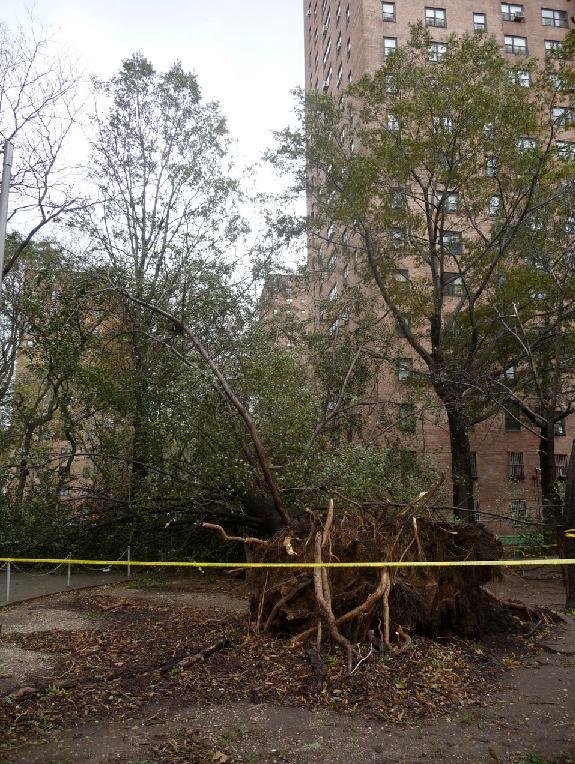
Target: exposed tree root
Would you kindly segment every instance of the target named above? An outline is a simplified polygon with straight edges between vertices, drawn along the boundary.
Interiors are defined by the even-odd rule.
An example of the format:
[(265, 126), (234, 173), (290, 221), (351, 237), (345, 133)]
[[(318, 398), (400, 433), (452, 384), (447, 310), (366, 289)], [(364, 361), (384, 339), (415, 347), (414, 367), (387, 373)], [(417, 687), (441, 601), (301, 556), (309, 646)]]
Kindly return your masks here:
[(522, 613), (531, 620), (539, 621), (546, 625), (551, 625), (565, 622), (565, 619), (558, 613), (548, 608), (542, 607), (531, 607), (525, 604), (511, 600), (506, 600), (499, 598), (490, 591), (483, 589), (485, 595), (499, 607)]
[(218, 532), (226, 542), (238, 542), (247, 545), (255, 545), (266, 546), (268, 542), (259, 538), (249, 537), (229, 536), (221, 525), (209, 523), (203, 523), (201, 527), (214, 530)]
[(251, 611), (254, 629), (291, 639), (294, 646), (312, 640), (318, 656), (323, 642), (330, 641), (342, 647), (349, 672), (355, 671), (375, 650), (398, 656), (410, 648), (411, 634), (476, 636), (486, 624), (487, 601), (481, 586), (491, 580), (493, 572), (488, 566), (475, 569), (452, 567), (427, 569), (417, 568), (383, 569), (349, 567), (344, 569), (320, 567), (323, 562), (352, 562), (499, 559), (502, 545), (483, 526), (438, 522), (423, 514), (415, 518), (414, 512), (426, 497), (420, 496), (406, 508), (392, 516), (378, 506), (376, 514), (350, 503), (336, 514), (331, 500), (322, 523), (318, 513), (308, 510), (300, 518), (268, 540), (229, 537), (221, 527), (209, 525), (227, 540), (242, 542), (255, 562), (301, 561), (318, 563), (312, 574), (296, 569), (260, 569), (253, 571)]

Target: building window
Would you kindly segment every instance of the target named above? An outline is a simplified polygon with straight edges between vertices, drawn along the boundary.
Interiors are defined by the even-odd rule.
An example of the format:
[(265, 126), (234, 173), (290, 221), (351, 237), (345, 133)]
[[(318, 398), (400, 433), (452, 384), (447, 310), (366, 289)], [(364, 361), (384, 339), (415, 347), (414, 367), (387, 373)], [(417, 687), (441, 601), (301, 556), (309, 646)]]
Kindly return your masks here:
[(453, 133), (453, 122), (451, 118), (447, 117), (440, 117), (434, 116), (432, 119), (435, 134), (436, 133), (440, 132)]
[(478, 452), (475, 451), (471, 452), (471, 475), (473, 479), (477, 479), (478, 477), (477, 464), (477, 453)]
[(567, 476), (568, 462), (568, 456), (565, 454), (555, 454), (555, 461), (556, 477), (561, 480), (565, 480)]
[(561, 49), (561, 42), (557, 40), (545, 40), (544, 43), (545, 51), (545, 55), (548, 56)]
[(408, 433), (415, 433), (416, 429), (416, 410), (414, 404), (407, 403), (399, 404), (399, 420), (398, 424), (401, 431)]
[(474, 522), (479, 524), (480, 520), (480, 503), (479, 499), (475, 498), (474, 501)]
[(341, 95), (338, 102), (338, 108), (340, 112), (343, 112), (344, 110), (344, 97), (345, 96)]
[(400, 250), (404, 248), (405, 242), (405, 233), (404, 229), (398, 228), (394, 228), (391, 232), (391, 241), (392, 245), (395, 250)]
[(348, 84), (350, 84), (351, 86), (352, 80), (352, 70), (350, 69), (348, 73)]
[(528, 51), (527, 44), (527, 38), (519, 36), (506, 35), (504, 39), (505, 39), (505, 50), (507, 53), (519, 55), (527, 55)]
[(351, 55), (351, 38), (348, 38), (347, 43), (347, 58), (349, 59)]
[(389, 37), (384, 37), (384, 56), (387, 57), (396, 50), (397, 46), (397, 39)]
[(386, 123), (388, 131), (398, 131), (400, 127), (399, 119), (393, 114), (388, 112), (387, 117)]
[(525, 477), (524, 466), (523, 452), (508, 452), (508, 477), (512, 480), (524, 480)]
[(331, 289), (327, 298), (331, 301), (335, 301), (337, 297), (337, 285), (334, 285)]
[(410, 318), (406, 315), (401, 315), (401, 321), (397, 320), (395, 327), (395, 335), (400, 338), (404, 338), (407, 336), (407, 332), (410, 328)]
[(350, 6), (348, 3), (346, 11), (346, 22), (349, 23), (351, 16)]
[(413, 362), (411, 358), (400, 358), (398, 364), (398, 380), (401, 382), (407, 381), (411, 377)]
[(449, 231), (443, 233), (442, 241), (443, 247), (450, 253), (454, 255), (462, 254), (463, 248), (462, 234), (459, 232)]
[(554, 427), (554, 435), (557, 437), (566, 436), (566, 423), (565, 419), (561, 419), (556, 421)]
[(323, 83), (323, 90), (326, 91), (328, 90), (330, 85), (332, 74), (332, 66), (330, 65), (329, 69), (326, 75), (325, 79)]
[(400, 189), (396, 189), (391, 191), (390, 204), (391, 208), (395, 210), (403, 210), (406, 205), (406, 196), (404, 191)]
[(516, 367), (514, 366), (510, 366), (505, 370), (504, 375), (506, 380), (509, 381), (515, 381), (516, 379), (517, 374)]
[(489, 204), (489, 213), (490, 217), (495, 217), (498, 215), (501, 208), (501, 198), (496, 195), (490, 197)]
[(489, 157), (486, 162), (486, 175), (489, 177), (495, 177), (497, 174), (497, 157)]
[(515, 69), (510, 71), (510, 75), (509, 75), (511, 84), (520, 86), (525, 87), (530, 87), (531, 81), (531, 76), (529, 71), (523, 70), (519, 70)]
[(473, 23), (474, 31), (479, 33), (486, 32), (487, 28), (486, 13), (473, 13)]
[(388, 22), (395, 22), (396, 18), (396, 8), (395, 3), (383, 2), (382, 7), (383, 21)]
[(567, 12), (562, 10), (548, 9), (542, 8), (541, 13), (543, 26), (549, 26), (567, 28), (568, 26), (568, 17)]
[(503, 20), (510, 21), (524, 21), (524, 9), (523, 5), (519, 4), (505, 3), (501, 3), (501, 11)]
[(331, 51), (331, 39), (330, 37), (325, 48), (323, 58), (323, 64), (325, 65), (328, 59), (329, 55)]
[(445, 198), (445, 208), (447, 212), (451, 213), (455, 213), (459, 211), (459, 195), (456, 193), (449, 193)]
[(574, 114), (573, 110), (567, 107), (556, 107), (552, 109), (552, 121), (558, 126), (568, 126), (572, 124), (574, 120)]
[(463, 295), (464, 291), (463, 281), (460, 274), (452, 272), (443, 272), (443, 294), (447, 296), (458, 297)]
[(337, 38), (336, 45), (336, 53), (339, 55), (341, 51), (342, 41), (341, 31), (340, 31)]
[(385, 84), (385, 92), (389, 94), (398, 94), (398, 89), (396, 80), (393, 75), (386, 75), (384, 80)]
[(344, 285), (347, 285), (349, 280), (349, 267), (350, 266), (346, 265), (343, 270), (342, 277)]
[(510, 504), (510, 517), (514, 525), (524, 526), (527, 516), (527, 504), (526, 500), (520, 500), (513, 500)]
[(446, 21), (446, 12), (444, 8), (425, 7), (425, 25), (429, 27), (439, 27), (444, 28), (447, 26)]
[(338, 326), (338, 322), (336, 319), (330, 326), (328, 331), (329, 331), (330, 336), (334, 336), (336, 334)]
[(341, 85), (343, 76), (343, 66), (340, 62), (338, 69), (337, 78), (337, 85), (338, 89)]
[(337, 263), (337, 257), (336, 253), (333, 253), (330, 257), (328, 261), (327, 267), (328, 273), (330, 273), (334, 271)]
[(434, 42), (429, 45), (428, 52), (428, 57), (431, 62), (439, 62), (446, 56), (448, 47), (446, 43)]
[(531, 138), (520, 138), (517, 143), (518, 150), (522, 152), (527, 151), (533, 151), (536, 147), (536, 141)]
[(505, 432), (517, 432), (521, 431), (521, 423), (519, 419), (515, 415), (510, 412), (506, 411), (505, 414)]
[(335, 15), (336, 21), (336, 25), (340, 23), (339, 22), (341, 17), (341, 3), (338, 3), (336, 10), (336, 17)]

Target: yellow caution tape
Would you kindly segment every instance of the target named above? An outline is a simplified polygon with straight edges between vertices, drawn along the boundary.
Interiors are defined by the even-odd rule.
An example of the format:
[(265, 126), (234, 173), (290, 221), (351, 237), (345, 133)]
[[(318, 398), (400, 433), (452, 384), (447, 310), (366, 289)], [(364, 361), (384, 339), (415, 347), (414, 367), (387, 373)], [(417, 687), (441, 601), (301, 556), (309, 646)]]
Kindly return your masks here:
[(566, 531), (565, 532), (565, 536), (568, 538), (575, 538), (575, 529), (570, 529)]
[(179, 567), (237, 569), (243, 568), (278, 569), (286, 568), (293, 569), (332, 568), (336, 569), (353, 568), (420, 568), (443, 567), (476, 567), (491, 566), (496, 567), (519, 566), (566, 565), (575, 565), (575, 559), (564, 559), (558, 558), (544, 559), (482, 560), (443, 561), (384, 561), (362, 562), (264, 562), (260, 563), (238, 562), (205, 562), (171, 561), (86, 560), (66, 558), (15, 558), (5, 557), (0, 559), (0, 563), (21, 563), (87, 565), (100, 567), (119, 566), (150, 567)]

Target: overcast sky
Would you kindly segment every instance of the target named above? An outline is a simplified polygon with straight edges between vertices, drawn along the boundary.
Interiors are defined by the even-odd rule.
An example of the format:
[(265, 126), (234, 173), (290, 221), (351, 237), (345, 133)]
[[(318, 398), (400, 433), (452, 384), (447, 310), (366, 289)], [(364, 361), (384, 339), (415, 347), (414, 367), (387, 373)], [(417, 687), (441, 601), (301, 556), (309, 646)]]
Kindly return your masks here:
[(205, 96), (220, 101), (223, 111), (228, 116), (231, 133), (238, 139), (240, 154), (251, 163), (271, 142), (271, 131), (282, 127), (289, 121), (292, 101), (289, 91), (304, 80), (303, 27), (302, 5), (300, 0), (94, 0), (36, 0), (32, 4), (23, 0), (4, 0), (0, 5), (0, 19), (12, 26), (15, 22), (24, 20), (28, 10), (43, 24), (50, 27), (86, 71), (105, 77), (115, 73), (123, 59), (135, 51), (142, 51), (158, 69), (165, 69), (176, 59), (180, 59), (185, 68), (197, 72)]

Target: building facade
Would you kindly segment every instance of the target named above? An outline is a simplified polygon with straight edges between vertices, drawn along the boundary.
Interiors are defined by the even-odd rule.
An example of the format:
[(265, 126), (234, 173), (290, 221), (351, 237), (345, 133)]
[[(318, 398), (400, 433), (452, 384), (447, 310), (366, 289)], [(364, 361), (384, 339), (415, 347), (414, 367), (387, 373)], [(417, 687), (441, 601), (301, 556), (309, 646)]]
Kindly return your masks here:
[[(346, 87), (380, 68), (388, 54), (407, 41), (412, 23), (420, 21), (429, 29), (437, 55), (441, 56), (449, 34), (486, 33), (495, 37), (512, 62), (527, 55), (543, 60), (564, 38), (569, 29), (575, 27), (575, 1), (555, 0), (549, 3), (538, 0), (525, 0), (521, 3), (507, 3), (494, 0), (442, 0), (436, 3), (419, 0), (398, 0), (391, 2), (367, 0), (304, 0), (306, 90), (323, 92), (340, 99)], [(541, 518), (541, 505), (538, 442), (538, 435), (512, 416), (502, 413), (477, 425), (470, 436), (476, 484), (477, 510), (487, 522), (491, 513), (509, 518), (491, 521), (494, 530), (502, 534), (526, 531), (523, 521)], [(438, 407), (429, 406), (426, 414), (413, 420), (407, 416), (408, 426), (400, 427), (405, 449), (426, 453), (449, 480), (450, 444), (447, 422)], [(311, 303), (305, 307), (309, 318), (313, 312), (313, 306), (339, 292), (349, 278), (349, 263), (326, 268), (319, 278), (310, 281)], [(375, 381), (376, 397), (401, 402), (411, 361), (406, 341), (397, 336), (398, 356), (406, 355), (396, 372)], [(575, 436), (574, 416), (557, 424), (555, 445), (557, 478), (564, 478), (571, 441)], [(310, 246), (308, 270), (318, 273), (317, 257)], [(328, 250), (325, 255), (328, 263), (336, 257), (329, 258), (329, 230), (326, 236)], [(280, 303), (284, 299), (280, 289), (276, 294)], [(406, 353), (400, 350), (405, 343)]]

